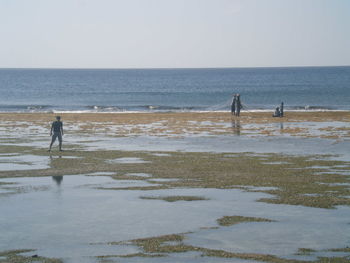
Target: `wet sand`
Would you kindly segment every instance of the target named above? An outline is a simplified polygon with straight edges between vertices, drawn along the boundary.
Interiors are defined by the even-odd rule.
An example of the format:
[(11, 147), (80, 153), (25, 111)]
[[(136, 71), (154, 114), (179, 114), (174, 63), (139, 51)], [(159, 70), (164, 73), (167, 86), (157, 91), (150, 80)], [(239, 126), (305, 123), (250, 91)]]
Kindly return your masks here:
[[(348, 220), (350, 197), (349, 181), (350, 161), (348, 149), (350, 133), (350, 112), (286, 112), (285, 118), (271, 118), (272, 113), (260, 112), (243, 112), (241, 117), (237, 118), (223, 112), (205, 113), (80, 113), (61, 114), (65, 129), (64, 152), (58, 152), (56, 143), (51, 154), (47, 152), (50, 124), (58, 114), (38, 113), (0, 113), (0, 213), (4, 211), (6, 216), (0, 224), (17, 226), (13, 218), (20, 218), (24, 220), (17, 232), (7, 231), (2, 238), (6, 241), (0, 249), (0, 263), (30, 261), (33, 254), (39, 254), (38, 262), (217, 262), (255, 262), (288, 263), (301, 261), (318, 262), (318, 257), (324, 257), (325, 262), (346, 262), (349, 258)], [(82, 227), (78, 234), (71, 229), (75, 224)], [(46, 229), (36, 223), (39, 219), (47, 223)], [(60, 217), (68, 221), (59, 225), (55, 220)], [(28, 219), (32, 220), (34, 226), (39, 226), (38, 230), (29, 226)], [(41, 207), (49, 207), (53, 212), (47, 213)], [(49, 231), (60, 238), (50, 239)], [(96, 203), (86, 210), (84, 205)], [(21, 217), (15, 216), (26, 208)], [(134, 211), (138, 216), (128, 216)], [(76, 239), (68, 237), (71, 232)]]
[(285, 112), (285, 116), (282, 118), (272, 118), (272, 112), (244, 112), (243, 110), (240, 117), (234, 117), (228, 112), (188, 112), (166, 113), (0, 113), (0, 121), (51, 121), (56, 115), (60, 115), (62, 119), (68, 121), (91, 122), (111, 122), (116, 124), (139, 123), (150, 123), (162, 121), (174, 122), (201, 121), (213, 121), (218, 122), (225, 121), (229, 121), (233, 118), (238, 119), (244, 123), (271, 123), (284, 121), (285, 122), (300, 122), (313, 121), (317, 122), (332, 121), (337, 121), (350, 122), (350, 111), (331, 111), (299, 112), (295, 111)]
[[(296, 136), (332, 138), (337, 139), (350, 137), (350, 111), (334, 111), (332, 112), (286, 112), (284, 118), (273, 118), (272, 113), (266, 112), (243, 112), (240, 117), (234, 117), (228, 112), (196, 112), (174, 113), (69, 113), (59, 114), (64, 122), (67, 133), (72, 133), (77, 132), (91, 135), (95, 133), (106, 134), (116, 136), (144, 135), (161, 136), (185, 136), (190, 134), (209, 135), (231, 134), (235, 133), (239, 135), (250, 135), (255, 134), (271, 136), (284, 134)], [(49, 129), (51, 123), (58, 114), (48, 113), (0, 113), (0, 122), (2, 127), (10, 129), (15, 128), (19, 129), (37, 125), (45, 129)], [(317, 132), (313, 132), (316, 128)]]

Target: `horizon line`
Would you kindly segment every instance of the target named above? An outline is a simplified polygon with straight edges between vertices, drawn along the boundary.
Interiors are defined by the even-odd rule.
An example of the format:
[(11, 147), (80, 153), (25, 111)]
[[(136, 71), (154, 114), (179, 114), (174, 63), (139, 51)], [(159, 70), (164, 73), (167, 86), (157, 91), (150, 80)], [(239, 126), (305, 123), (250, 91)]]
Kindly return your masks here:
[(228, 67), (146, 67), (142, 68), (134, 67), (117, 68), (109, 67), (56, 67), (0, 67), (0, 70), (29, 70), (175, 70), (180, 69), (178, 70), (185, 69), (267, 69), (272, 68), (270, 69), (277, 68), (315, 68), (338, 67), (350, 67), (350, 63), (349, 65), (330, 65), (314, 66), (310, 65), (306, 66), (256, 66)]

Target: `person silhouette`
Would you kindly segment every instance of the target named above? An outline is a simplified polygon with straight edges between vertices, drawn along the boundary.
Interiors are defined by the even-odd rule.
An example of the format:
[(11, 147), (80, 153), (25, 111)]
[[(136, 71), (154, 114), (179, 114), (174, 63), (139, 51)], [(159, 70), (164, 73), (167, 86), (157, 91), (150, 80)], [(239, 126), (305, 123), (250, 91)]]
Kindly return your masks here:
[(232, 115), (236, 115), (235, 108), (236, 110), (236, 103), (237, 97), (235, 93), (233, 96), (233, 97), (231, 105), (231, 113)]
[(280, 109), (280, 117), (284, 117), (284, 102), (281, 102)]
[(242, 104), (240, 98), (240, 94), (237, 94), (236, 97), (236, 104), (235, 102), (236, 113), (235, 115), (239, 117), (240, 116), (240, 112), (242, 107)]
[(281, 117), (281, 115), (280, 108), (278, 107), (276, 107), (274, 114), (273, 113), (272, 117)]
[(53, 122), (51, 126), (50, 135), (52, 138), (48, 151), (51, 151), (52, 146), (56, 139), (57, 137), (59, 141), (59, 151), (62, 151), (62, 145), (63, 127), (63, 123), (59, 120), (61, 120), (61, 117), (60, 116), (56, 116), (56, 121)]

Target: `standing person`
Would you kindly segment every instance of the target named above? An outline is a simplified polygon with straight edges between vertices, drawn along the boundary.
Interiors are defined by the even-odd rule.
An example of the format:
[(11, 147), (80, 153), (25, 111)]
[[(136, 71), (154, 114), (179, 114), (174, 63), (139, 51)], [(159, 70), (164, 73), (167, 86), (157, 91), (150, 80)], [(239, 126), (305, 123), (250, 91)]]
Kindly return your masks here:
[(235, 93), (233, 96), (233, 97), (231, 105), (231, 113), (232, 115), (236, 115), (235, 112), (236, 103), (237, 97)]
[(236, 103), (235, 107), (236, 109), (236, 113), (235, 115), (239, 117), (240, 115), (240, 111), (242, 107), (242, 104), (240, 98), (240, 94), (237, 94), (236, 97)]
[(284, 117), (284, 102), (281, 102), (280, 109), (280, 117)]
[(60, 120), (61, 118), (60, 116), (56, 116), (56, 121), (53, 122), (51, 126), (50, 135), (52, 138), (50, 146), (48, 151), (51, 151), (51, 148), (56, 139), (57, 137), (59, 141), (59, 151), (62, 151), (62, 144), (63, 128), (63, 124)]

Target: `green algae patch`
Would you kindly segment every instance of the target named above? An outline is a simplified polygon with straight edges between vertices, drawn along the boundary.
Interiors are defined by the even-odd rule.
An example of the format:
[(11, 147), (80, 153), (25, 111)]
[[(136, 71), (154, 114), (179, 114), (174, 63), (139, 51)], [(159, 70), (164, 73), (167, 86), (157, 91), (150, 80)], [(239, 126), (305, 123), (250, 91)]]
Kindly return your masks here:
[[(138, 239), (125, 242), (112, 242), (111, 245), (118, 245), (122, 244), (135, 245), (144, 251), (136, 254), (116, 256), (116, 255), (112, 257), (165, 257), (172, 253), (195, 252), (200, 252), (202, 257), (225, 258), (233, 258), (247, 260), (255, 260), (260, 262), (277, 263), (324, 263), (328, 262), (333, 263), (341, 263), (348, 262), (348, 257), (335, 257), (325, 258), (327, 257), (319, 258), (314, 261), (308, 261), (282, 258), (272, 255), (266, 254), (244, 253), (235, 253), (222, 250), (208, 249), (206, 248), (193, 246), (185, 244), (184, 241), (186, 239), (185, 234), (173, 234), (162, 236)], [(305, 249), (301, 248), (299, 251), (306, 253), (307, 252), (311, 253), (314, 250)]]
[(140, 239), (132, 240), (131, 242), (135, 245), (141, 248), (147, 253), (175, 253), (193, 251), (194, 247), (186, 245), (183, 243), (184, 237), (184, 235), (180, 234), (174, 234), (172, 235), (166, 235), (157, 237)]
[(299, 248), (297, 253), (295, 254), (298, 255), (310, 255), (315, 252), (316, 252), (318, 251), (308, 248)]
[(236, 253), (228, 252), (223, 250), (219, 250), (203, 249), (203, 256), (211, 257), (228, 258), (237, 258), (247, 260), (253, 260), (265, 262), (278, 263), (305, 263), (305, 261), (293, 260), (286, 259), (277, 257), (277, 256), (261, 254), (249, 253)]
[[(171, 234), (169, 235), (160, 236), (156, 237), (146, 238), (132, 240), (125, 242), (112, 242), (108, 244), (113, 245), (118, 245), (123, 244), (134, 245), (139, 247), (145, 252), (139, 255), (147, 255), (148, 258), (151, 255), (158, 257), (162, 257), (169, 253), (180, 253), (192, 251), (198, 251), (197, 248), (183, 243), (184, 238), (184, 234)], [(134, 257), (135, 253), (130, 255)], [(128, 257), (128, 255), (123, 257)]]
[(336, 252), (350, 252), (350, 247), (346, 247), (344, 248), (331, 249), (327, 251)]
[(207, 198), (198, 196), (163, 196), (165, 197), (159, 196), (142, 196), (141, 199), (154, 200), (161, 200), (169, 202), (184, 201), (199, 201), (208, 200)]
[(318, 263), (348, 263), (350, 260), (350, 258), (348, 257), (321, 257), (316, 261), (313, 262)]
[(221, 226), (230, 226), (236, 224), (248, 222), (276, 222), (276, 221), (268, 219), (262, 218), (253, 217), (235, 216), (225, 216), (217, 220), (218, 224)]
[[(61, 260), (52, 258), (41, 257), (35, 254), (34, 253), (35, 250), (26, 249), (28, 250), (15, 250), (0, 252), (0, 263), (29, 263), (33, 262), (38, 263), (64, 263)], [(28, 252), (33, 252), (33, 256), (26, 256), (20, 254), (24, 253), (30, 253)]]
[[(244, 112), (240, 118), (234, 118), (227, 112), (207, 112), (203, 113), (195, 112), (167, 113), (130, 113), (126, 114), (94, 113), (86, 113), (82, 114), (74, 113), (65, 113), (61, 115), (66, 127), (76, 127), (72, 129), (67, 128), (67, 134), (82, 135), (101, 134), (113, 137), (121, 137), (145, 135), (151, 136), (166, 137), (172, 136), (180, 137), (184, 137), (190, 134), (208, 134), (212, 135), (229, 134), (250, 134), (274, 136), (282, 134), (286, 134), (291, 136), (308, 137), (316, 137), (336, 139), (348, 138), (350, 134), (348, 124), (350, 119), (350, 115), (348, 111), (342, 111), (338, 112), (287, 112), (284, 118), (272, 118), (271, 113), (263, 112)], [(4, 123), (0, 126), (7, 132), (13, 132), (13, 128), (24, 129), (30, 128), (33, 124), (49, 130), (53, 117), (52, 113), (30, 113), (26, 114), (20, 113), (0, 113), (0, 120)], [(316, 128), (317, 132), (313, 132), (312, 125), (303, 125), (306, 123), (329, 123), (328, 127), (322, 127)], [(332, 122), (342, 122), (342, 125), (338, 127), (332, 127)], [(300, 124), (296, 128), (287, 127), (290, 123)], [(19, 139), (11, 139), (11, 143), (18, 143)], [(274, 125), (267, 124), (278, 124), (279, 128)], [(24, 142), (29, 141), (19, 138)]]
[[(202, 153), (180, 152), (164, 152), (167, 156), (160, 155), (158, 150), (156, 155), (152, 152), (99, 150), (93, 151), (69, 150), (61, 153), (55, 152), (48, 154), (45, 150), (27, 147), (0, 146), (0, 152), (18, 153), (22, 151), (23, 153), (42, 157), (47, 155), (49, 167), (45, 169), (8, 171), (0, 171), (0, 178), (8, 177), (49, 176), (58, 176), (82, 174), (90, 174), (96, 172), (111, 172), (116, 174), (111, 176), (117, 180), (130, 179), (130, 174), (149, 174), (154, 179), (170, 179), (168, 180), (158, 180), (154, 186), (122, 188), (102, 188), (106, 190), (151, 190), (175, 188), (193, 188), (242, 189), (248, 191), (258, 191), (273, 195), (258, 201), (280, 204), (302, 205), (311, 207), (332, 208), (338, 205), (350, 205), (350, 190), (348, 186), (350, 178), (350, 162), (332, 160), (330, 155), (313, 155), (301, 156), (274, 154), (236, 153)], [(107, 161), (120, 158), (140, 158), (148, 163), (115, 163)], [(133, 176), (131, 179), (147, 181), (147, 178)]]

